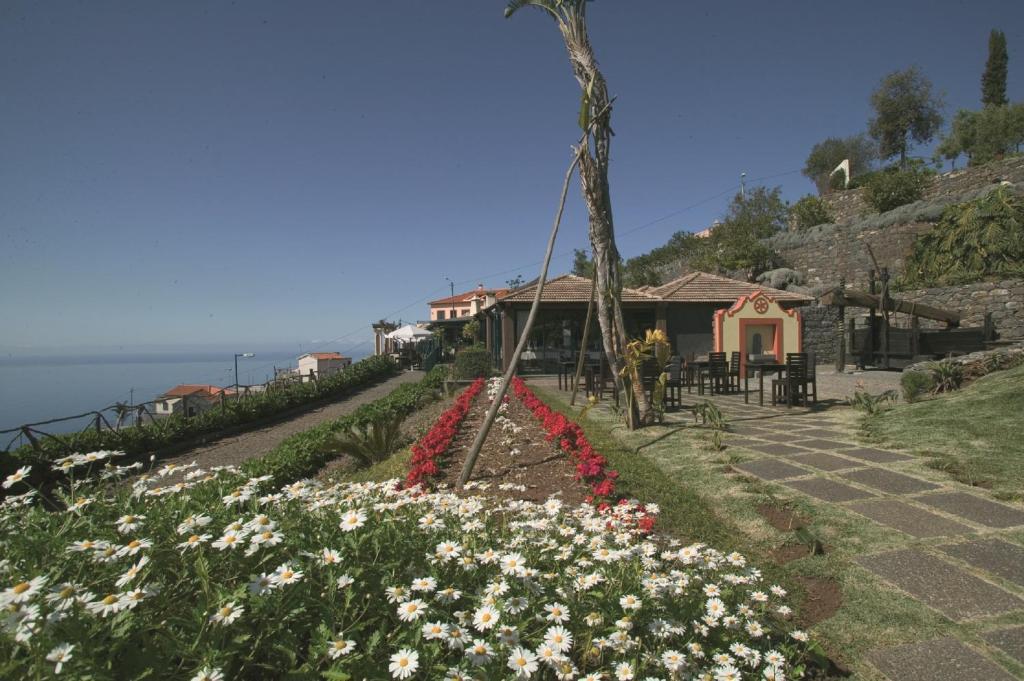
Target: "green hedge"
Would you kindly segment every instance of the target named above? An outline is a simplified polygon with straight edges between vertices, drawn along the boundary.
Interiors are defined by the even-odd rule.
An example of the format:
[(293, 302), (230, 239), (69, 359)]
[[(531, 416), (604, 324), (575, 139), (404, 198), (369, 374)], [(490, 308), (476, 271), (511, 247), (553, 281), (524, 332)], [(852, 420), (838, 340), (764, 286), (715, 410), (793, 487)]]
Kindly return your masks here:
[(34, 465), (41, 469), (33, 472), (41, 476), (43, 467), (71, 452), (83, 453), (101, 450), (123, 451), (130, 455), (143, 455), (230, 428), (259, 423), (299, 406), (330, 398), (337, 398), (394, 374), (398, 367), (388, 356), (375, 356), (363, 360), (334, 375), (315, 382), (297, 383), (227, 403), (225, 409), (216, 408), (189, 418), (179, 415), (173, 416), (140, 426), (124, 428), (118, 431), (106, 430), (102, 431), (88, 430), (40, 440), (40, 450), (35, 450), (30, 444), (21, 447), (0, 459), (0, 475), (7, 475), (19, 466)]
[(397, 417), (405, 417), (420, 407), (425, 398), (432, 397), (442, 386), (447, 373), (447, 367), (438, 366), (433, 369), (419, 382), (401, 385), (384, 397), (361, 406), (351, 413), (338, 419), (325, 422), (289, 437), (264, 456), (242, 463), (242, 471), (249, 476), (271, 476), (273, 486), (280, 486), (313, 475), (337, 455), (334, 435), (355, 426), (363, 426), (372, 422)]
[(469, 380), (477, 378), (491, 376), (493, 363), (490, 353), (483, 346), (473, 346), (458, 351), (455, 357), (453, 372), (455, 380)]

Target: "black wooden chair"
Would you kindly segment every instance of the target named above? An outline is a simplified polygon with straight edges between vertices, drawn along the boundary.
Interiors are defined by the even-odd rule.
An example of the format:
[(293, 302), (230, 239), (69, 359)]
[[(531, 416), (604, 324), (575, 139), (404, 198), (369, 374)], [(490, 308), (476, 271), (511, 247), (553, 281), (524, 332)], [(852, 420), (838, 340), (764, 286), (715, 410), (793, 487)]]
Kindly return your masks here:
[(665, 403), (666, 407), (670, 406), (678, 410), (681, 405), (681, 389), (683, 382), (683, 374), (682, 357), (675, 355), (670, 358), (666, 371), (669, 375), (666, 384)]
[(602, 356), (599, 366), (595, 367), (591, 366), (587, 370), (586, 393), (588, 397), (594, 395), (599, 399), (603, 399), (606, 393), (611, 394), (617, 405), (618, 401), (618, 396), (616, 383), (611, 373), (606, 357)]
[(708, 382), (708, 388), (711, 394), (727, 392), (730, 386), (729, 369), (726, 353), (722, 352), (713, 352), (708, 354), (708, 366), (700, 373), (698, 381), (698, 394), (704, 394), (704, 379), (707, 378)]
[(784, 400), (787, 406), (790, 407), (801, 402), (807, 407), (808, 365), (808, 357), (806, 353), (786, 353), (786, 372), (784, 377), (772, 379), (772, 402), (773, 406)]
[(735, 392), (741, 391), (741, 353), (737, 351), (733, 351), (730, 356), (728, 375), (730, 383), (730, 388)]

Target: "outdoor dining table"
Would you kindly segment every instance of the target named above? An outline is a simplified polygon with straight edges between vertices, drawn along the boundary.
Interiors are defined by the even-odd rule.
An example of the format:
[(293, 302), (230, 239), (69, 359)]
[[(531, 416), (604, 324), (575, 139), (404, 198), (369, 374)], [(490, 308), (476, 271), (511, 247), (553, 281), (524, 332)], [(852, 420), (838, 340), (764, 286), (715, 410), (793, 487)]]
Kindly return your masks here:
[(765, 373), (777, 373), (781, 379), (782, 372), (786, 369), (787, 365), (774, 360), (762, 361), (764, 360), (757, 360), (755, 361), (749, 361), (745, 364), (744, 375), (744, 402), (749, 404), (749, 382), (751, 369), (756, 371), (758, 376), (759, 406), (763, 406), (764, 402), (764, 377)]
[[(563, 360), (559, 364), (558, 385), (560, 390), (570, 390), (573, 386), (577, 365), (576, 361)], [(584, 363), (583, 373), (584, 377), (589, 369), (600, 369), (600, 362), (595, 362), (587, 359)]]

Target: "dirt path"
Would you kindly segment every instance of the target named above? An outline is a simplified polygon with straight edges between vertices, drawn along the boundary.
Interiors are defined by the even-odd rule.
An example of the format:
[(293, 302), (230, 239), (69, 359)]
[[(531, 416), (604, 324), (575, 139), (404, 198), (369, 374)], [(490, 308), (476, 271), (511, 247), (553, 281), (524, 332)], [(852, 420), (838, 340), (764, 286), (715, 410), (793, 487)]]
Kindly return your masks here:
[(423, 378), (424, 373), (420, 371), (405, 371), (391, 378), (343, 399), (304, 413), (286, 421), (221, 439), (213, 443), (190, 450), (175, 457), (159, 461), (160, 465), (172, 463), (182, 465), (195, 461), (201, 468), (208, 468), (212, 466), (237, 465), (248, 459), (264, 455), (290, 436), (308, 429), (324, 421), (335, 419), (352, 412), (359, 406), (385, 396), (401, 384), (417, 382)]

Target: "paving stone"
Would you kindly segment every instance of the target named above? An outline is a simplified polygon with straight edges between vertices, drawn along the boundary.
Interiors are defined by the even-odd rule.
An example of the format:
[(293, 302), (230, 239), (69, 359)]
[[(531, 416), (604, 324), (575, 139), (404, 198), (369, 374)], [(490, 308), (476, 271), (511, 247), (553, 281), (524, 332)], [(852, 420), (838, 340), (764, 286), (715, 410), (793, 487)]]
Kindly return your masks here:
[(920, 502), (959, 517), (993, 528), (1005, 528), (1024, 524), (1024, 512), (1008, 506), (962, 492), (951, 492), (925, 495), (915, 498)]
[(728, 432), (730, 432), (745, 435), (761, 435), (767, 433), (764, 429), (754, 426), (746, 424), (728, 425)]
[(731, 438), (724, 441), (724, 444), (729, 447), (742, 447), (749, 448), (755, 445), (763, 444), (763, 442), (759, 440), (755, 440), (747, 438)]
[(977, 568), (987, 571), (1019, 586), (1024, 587), (1024, 547), (1006, 542), (996, 538), (988, 538), (957, 544), (947, 545), (939, 547), (943, 552), (960, 559)]
[(1024, 627), (1015, 627), (1017, 628), (1003, 629), (994, 631), (984, 634), (982, 638), (1022, 664), (1024, 664)]
[(875, 499), (850, 503), (846, 507), (877, 522), (918, 538), (941, 536), (950, 536), (972, 533), (972, 529), (965, 525), (921, 509), (909, 505), (895, 499)]
[(798, 437), (796, 434), (788, 432), (781, 433), (775, 432), (765, 432), (765, 433), (757, 436), (764, 440), (784, 443), (793, 441)]
[(808, 475), (809, 472), (780, 460), (772, 459), (761, 459), (732, 465), (734, 468), (766, 480), (777, 480)]
[(915, 549), (903, 549), (874, 555), (855, 558), (857, 563), (953, 620), (958, 621), (980, 616), (989, 616), (1024, 608), (1024, 602), (1011, 594), (972, 575), (940, 559)]
[(841, 439), (847, 436), (845, 434), (835, 430), (826, 429), (819, 427), (812, 428), (801, 432), (801, 436), (805, 435), (811, 437), (829, 439)]
[(802, 448), (780, 443), (765, 443), (751, 446), (751, 449), (767, 454), (779, 456), (785, 456), (795, 454), (807, 453), (809, 451)]
[(843, 450), (843, 455), (875, 463), (890, 463), (912, 459), (913, 457), (888, 451), (871, 448), (856, 448)]
[(961, 642), (951, 637), (869, 651), (866, 658), (892, 681), (964, 681), (968, 680), (1009, 681), (1015, 678), (1001, 668)]
[(809, 448), (830, 451), (848, 449), (854, 447), (853, 445), (832, 440), (828, 440), (819, 438), (803, 440), (794, 441), (796, 445)]
[(877, 496), (872, 493), (821, 477), (816, 477), (811, 479), (789, 482), (783, 484), (804, 493), (826, 501), (838, 503)]
[(832, 471), (854, 468), (863, 465), (863, 462), (847, 459), (822, 452), (811, 452), (813, 453), (791, 456), (788, 460), (792, 462), (810, 466), (821, 470)]
[(841, 474), (841, 477), (863, 485), (875, 488), (891, 494), (909, 494), (938, 488), (940, 486), (914, 477), (893, 472), (882, 468), (872, 467)]

